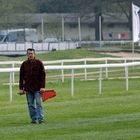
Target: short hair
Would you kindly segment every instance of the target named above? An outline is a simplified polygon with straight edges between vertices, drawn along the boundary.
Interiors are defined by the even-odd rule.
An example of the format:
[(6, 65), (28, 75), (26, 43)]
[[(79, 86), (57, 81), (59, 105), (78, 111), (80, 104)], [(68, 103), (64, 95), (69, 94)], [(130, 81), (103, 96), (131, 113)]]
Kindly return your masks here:
[(35, 51), (35, 49), (31, 48), (29, 48), (28, 47), (27, 52), (30, 51), (36, 52)]

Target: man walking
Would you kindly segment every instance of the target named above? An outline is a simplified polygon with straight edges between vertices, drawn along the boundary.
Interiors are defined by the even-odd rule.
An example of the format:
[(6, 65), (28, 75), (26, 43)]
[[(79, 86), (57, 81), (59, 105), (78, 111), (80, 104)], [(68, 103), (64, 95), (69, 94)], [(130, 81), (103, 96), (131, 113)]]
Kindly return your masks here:
[(26, 97), (28, 105), (29, 113), (31, 119), (31, 123), (35, 124), (38, 123), (43, 123), (44, 121), (44, 117), (43, 110), (41, 102), (41, 92), (45, 91), (45, 77), (46, 75), (43, 63), (40, 60), (36, 59), (35, 54), (35, 50), (31, 48), (30, 48), (28, 49), (27, 50), (27, 57), (28, 59), (24, 61), (21, 65), (20, 70), (19, 87), (19, 93), (22, 94), (26, 93)]

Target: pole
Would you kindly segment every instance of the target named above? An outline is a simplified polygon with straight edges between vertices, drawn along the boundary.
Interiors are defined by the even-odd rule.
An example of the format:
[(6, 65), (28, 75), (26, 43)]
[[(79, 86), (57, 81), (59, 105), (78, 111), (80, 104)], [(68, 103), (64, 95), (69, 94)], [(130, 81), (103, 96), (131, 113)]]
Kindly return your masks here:
[(132, 40), (132, 54), (136, 53), (135, 52), (134, 42)]
[(102, 94), (102, 67), (100, 67), (99, 80), (99, 94)]
[(12, 82), (13, 84), (12, 77), (12, 72), (10, 72), (10, 78), (9, 76), (10, 86), (10, 102), (12, 102)]
[[(63, 83), (64, 81), (64, 69), (62, 69), (61, 72), (61, 77)], [(65, 65), (64, 64), (64, 63), (62, 59), (61, 66)]]
[(42, 44), (44, 41), (44, 22), (43, 17), (41, 21), (41, 25), (42, 29), (41, 27), (42, 31)]
[(128, 92), (128, 68), (129, 67), (125, 66), (125, 72), (126, 84), (126, 89)]
[(132, 15), (132, 54), (134, 54), (134, 40), (133, 42), (134, 38), (133, 27), (134, 26), (133, 17), (133, 9), (134, 11), (133, 7), (133, 3), (131, 3)]
[(64, 42), (65, 35), (64, 32), (64, 17), (62, 15), (62, 41)]
[(75, 95), (74, 94), (74, 69), (72, 69), (71, 76), (71, 96)]
[(79, 42), (81, 42), (81, 28), (80, 17), (78, 17), (78, 30), (79, 38)]
[(101, 33), (102, 28), (101, 25), (101, 16), (99, 16), (99, 40), (100, 48), (102, 47), (101, 40), (102, 42)]

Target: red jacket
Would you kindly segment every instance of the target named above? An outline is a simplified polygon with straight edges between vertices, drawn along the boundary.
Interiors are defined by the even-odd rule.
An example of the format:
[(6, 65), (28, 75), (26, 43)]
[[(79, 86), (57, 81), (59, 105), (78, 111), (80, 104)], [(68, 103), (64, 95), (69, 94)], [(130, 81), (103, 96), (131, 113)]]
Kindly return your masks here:
[(29, 59), (25, 61), (21, 64), (20, 71), (19, 87), (19, 89), (24, 90), (30, 92), (39, 91), (41, 87), (42, 88), (45, 88), (45, 77), (46, 75), (43, 63), (39, 60), (38, 59), (30, 60)]

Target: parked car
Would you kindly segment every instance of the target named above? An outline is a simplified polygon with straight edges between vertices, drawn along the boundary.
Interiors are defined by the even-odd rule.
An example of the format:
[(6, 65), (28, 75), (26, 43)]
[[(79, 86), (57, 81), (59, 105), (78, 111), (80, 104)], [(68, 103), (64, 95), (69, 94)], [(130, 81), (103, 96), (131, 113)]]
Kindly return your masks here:
[(47, 38), (43, 41), (47, 43), (50, 42), (58, 42), (58, 39), (53, 37), (49, 38)]

